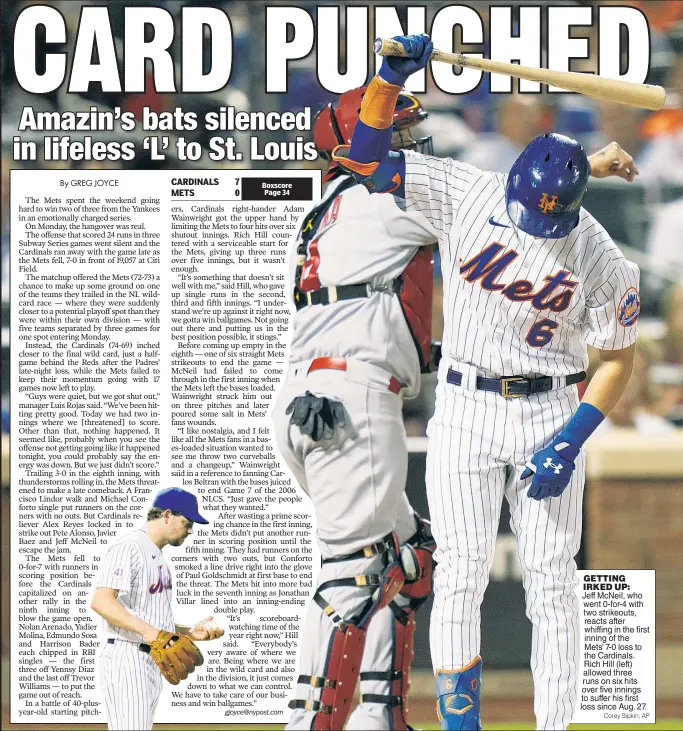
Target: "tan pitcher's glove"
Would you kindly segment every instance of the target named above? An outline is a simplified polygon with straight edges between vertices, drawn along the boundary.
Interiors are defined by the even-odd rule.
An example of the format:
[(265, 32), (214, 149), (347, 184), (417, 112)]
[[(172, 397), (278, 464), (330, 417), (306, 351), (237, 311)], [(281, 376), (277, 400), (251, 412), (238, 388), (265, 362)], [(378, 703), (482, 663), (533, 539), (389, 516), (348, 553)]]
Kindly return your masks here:
[(174, 685), (187, 678), (189, 673), (194, 672), (195, 667), (202, 665), (204, 661), (201, 651), (189, 637), (160, 630), (156, 640), (150, 644), (150, 655), (161, 671), (167, 681)]

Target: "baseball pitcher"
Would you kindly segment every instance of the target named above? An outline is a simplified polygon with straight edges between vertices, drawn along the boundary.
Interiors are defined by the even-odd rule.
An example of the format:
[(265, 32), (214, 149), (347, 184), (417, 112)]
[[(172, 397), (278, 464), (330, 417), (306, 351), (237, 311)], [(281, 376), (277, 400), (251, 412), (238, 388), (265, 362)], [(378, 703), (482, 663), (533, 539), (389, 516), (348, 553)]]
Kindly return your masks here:
[(125, 731), (151, 729), (164, 678), (175, 686), (203, 663), (203, 656), (194, 641), (217, 639), (225, 633), (210, 617), (190, 627), (174, 624), (172, 606), (172, 578), (170, 568), (161, 551), (167, 545), (180, 546), (191, 532), (194, 523), (209, 524), (199, 513), (196, 496), (180, 488), (167, 488), (157, 494), (149, 511), (145, 527), (122, 536), (109, 547), (101, 568), (91, 606), (102, 618), (106, 641), (99, 660), (99, 684), (104, 700), (109, 729)]
[[(585, 442), (622, 394), (631, 372), (640, 304), (638, 268), (626, 260), (604, 229), (581, 205), (589, 175), (619, 175), (631, 181), (636, 172), (632, 159), (614, 143), (589, 159), (577, 141), (552, 133), (534, 139), (515, 162), (508, 175), (486, 172), (451, 159), (439, 159), (412, 151), (392, 152), (387, 143), (392, 108), (407, 77), (427, 64), (433, 45), (427, 36), (400, 36), (409, 58), (386, 57), (365, 95), (351, 146), (336, 149), (332, 159), (352, 170), (369, 191), (389, 191), (405, 200), (407, 214), (422, 218), (437, 231), (444, 275), (444, 354), (439, 367), (436, 410), (430, 422), (426, 479), (436, 551), (435, 598), (429, 639), (436, 678), (437, 711), (443, 729), (480, 729), (481, 658), (480, 654), (480, 605), (488, 582), (503, 496), (508, 499), (526, 595), (526, 610), (533, 627), (531, 663), (535, 686), (535, 714), (538, 729), (564, 729), (572, 718), (576, 697), (579, 626), (575, 560), (580, 541)], [(602, 361), (580, 404), (577, 389), (588, 363), (587, 344), (600, 350)]]

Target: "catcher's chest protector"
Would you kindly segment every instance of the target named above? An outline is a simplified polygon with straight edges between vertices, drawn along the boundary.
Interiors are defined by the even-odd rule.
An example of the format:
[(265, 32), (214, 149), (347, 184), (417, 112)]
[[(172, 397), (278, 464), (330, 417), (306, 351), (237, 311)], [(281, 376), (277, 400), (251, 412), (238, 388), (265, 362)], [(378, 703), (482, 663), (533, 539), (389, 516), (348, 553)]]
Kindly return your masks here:
[(402, 275), (402, 288), (399, 296), (406, 320), (417, 348), (422, 370), (427, 366), (430, 360), (431, 335), (432, 327), (433, 275), (433, 246), (427, 246), (420, 249), (409, 263)]

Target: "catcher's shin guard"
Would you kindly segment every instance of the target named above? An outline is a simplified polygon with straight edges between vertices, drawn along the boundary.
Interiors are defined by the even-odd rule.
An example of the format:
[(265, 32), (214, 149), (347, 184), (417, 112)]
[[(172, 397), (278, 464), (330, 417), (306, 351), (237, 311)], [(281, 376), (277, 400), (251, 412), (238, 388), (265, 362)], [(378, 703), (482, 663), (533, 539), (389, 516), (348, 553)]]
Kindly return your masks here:
[[(406, 704), (409, 685), (409, 673), (414, 654), (415, 612), (409, 606), (399, 607), (400, 596), (389, 605), (390, 618), (385, 614), (382, 618), (382, 622), (392, 623), (389, 632), (391, 670), (365, 670), (360, 673), (361, 689), (360, 703), (349, 722), (348, 729), (368, 731), (372, 729), (388, 729), (392, 731), (409, 731), (410, 727), (405, 718), (407, 709)], [(380, 623), (380, 618), (376, 617), (374, 621)]]
[(306, 643), (315, 643), (318, 636), (324, 643), (325, 637), (305, 634), (302, 655), (302, 674), (298, 677), (297, 692), (308, 686), (305, 698), (298, 697), (289, 702), (289, 706), (294, 712), (287, 729), (307, 728), (317, 731), (335, 731), (343, 729), (350, 711), (350, 707), (359, 673), (368, 626), (373, 615), (391, 602), (403, 586), (404, 572), (398, 559), (400, 547), (393, 532), (377, 543), (350, 554), (323, 561), (321, 579), (339, 572), (339, 565), (349, 562), (361, 563), (368, 572), (377, 567), (381, 572), (323, 580), (313, 598), (313, 604), (309, 614), (315, 620), (315, 607), (324, 624), (326, 642), (323, 646), (325, 659), (314, 651), (306, 652)]
[(376, 730), (407, 731), (411, 729), (406, 720), (410, 668), (414, 657), (414, 637), (416, 625), (416, 610), (431, 596), (432, 586), (434, 541), (429, 530), (429, 523), (415, 513), (418, 530), (401, 548), (401, 560), (406, 576), (406, 581), (401, 591), (382, 614), (375, 617), (369, 631), (360, 676), (361, 702), (351, 717), (347, 728), (351, 731), (371, 731)]
[(437, 713), (440, 723), (440, 729), (448, 731), (477, 731), (481, 730), (480, 708), (481, 671), (482, 665), (481, 656), (477, 656), (469, 665), (459, 670), (438, 670), (435, 677), (437, 704)]

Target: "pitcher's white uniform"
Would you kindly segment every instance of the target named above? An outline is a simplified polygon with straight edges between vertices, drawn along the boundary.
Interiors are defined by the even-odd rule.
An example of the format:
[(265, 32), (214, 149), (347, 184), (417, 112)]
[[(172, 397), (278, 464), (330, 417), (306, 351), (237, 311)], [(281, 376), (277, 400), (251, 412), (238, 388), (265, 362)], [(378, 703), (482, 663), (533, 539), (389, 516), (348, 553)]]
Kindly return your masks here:
[[(464, 669), (480, 652), (480, 606), (489, 576), (503, 495), (508, 499), (524, 579), (527, 613), (533, 625), (532, 664), (538, 729), (565, 728), (571, 719), (575, 704), (579, 636), (575, 557), (580, 541), (584, 462), (580, 454), (569, 486), (560, 497), (538, 501), (525, 496), (529, 483), (518, 480), (525, 463), (560, 431), (579, 405), (576, 385), (564, 386), (564, 377), (586, 369), (588, 344), (606, 350), (627, 348), (637, 339), (631, 303), (639, 278), (637, 267), (626, 260), (600, 224), (582, 208), (578, 225), (567, 237), (555, 239), (534, 238), (513, 225), (507, 215), (505, 193), (507, 175), (481, 171), (467, 164), (405, 152), (406, 170), (405, 186), (407, 211), (421, 214), (438, 232), (444, 283), (444, 329), (435, 414), (430, 422), (426, 480), (436, 552), (435, 601), (431, 625), (432, 658), (435, 669)], [(510, 400), (494, 392), (475, 389), (475, 377), (531, 376), (537, 374), (555, 377), (553, 390)], [(447, 383), (448, 368), (463, 373), (460, 387)]]
[[(395, 531), (401, 544), (416, 533), (415, 515), (404, 493), (407, 471), (407, 448), (402, 416), (402, 397), (389, 387), (399, 382), (403, 396), (415, 397), (420, 387), (420, 362), (401, 304), (392, 287), (421, 246), (436, 244), (436, 230), (422, 214), (403, 211), (402, 201), (390, 195), (371, 196), (363, 186), (356, 184), (340, 193), (320, 223), (302, 276), (316, 277), (321, 288), (369, 282), (373, 291), (369, 297), (301, 308), (294, 316), (288, 374), (273, 412), (278, 448), (303, 489), (312, 499), (317, 521), (317, 536), (323, 559), (335, 559), (358, 551)], [(285, 409), (292, 400), (308, 391), (342, 401), (347, 415), (346, 432), (329, 442), (315, 442), (291, 425)], [(305, 673), (324, 675), (323, 668), (333, 625), (313, 601), (306, 620), (301, 657)], [(361, 671), (392, 668), (389, 653), (394, 618), (386, 607), (370, 622)], [(319, 582), (381, 570), (378, 557), (322, 565)], [(359, 589), (339, 588), (324, 596), (342, 617), (370, 595), (367, 587)], [(345, 358), (346, 370), (322, 369), (308, 372), (314, 359), (331, 357)], [(313, 714), (310, 709), (295, 710), (288, 728), (310, 728)], [(348, 728), (387, 728), (379, 721), (361, 717), (359, 708), (350, 718)], [(390, 696), (390, 681), (362, 681), (362, 692)], [(344, 174), (329, 183), (322, 199), (333, 198), (348, 176)], [(298, 697), (320, 700), (320, 690), (299, 686)]]
[[(142, 642), (140, 635), (112, 625), (103, 619), (104, 646), (99, 659), (99, 678), (110, 729), (130, 730), (135, 729), (151, 729), (156, 708), (163, 684), (163, 676), (149, 654), (139, 649)], [(118, 590), (118, 600), (133, 614), (161, 630), (175, 632), (172, 608), (172, 575), (162, 552), (143, 530), (139, 529), (121, 537), (108, 548), (96, 586)]]

